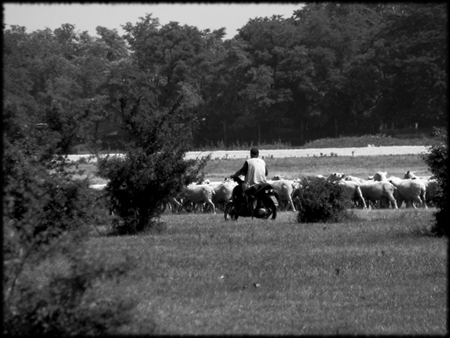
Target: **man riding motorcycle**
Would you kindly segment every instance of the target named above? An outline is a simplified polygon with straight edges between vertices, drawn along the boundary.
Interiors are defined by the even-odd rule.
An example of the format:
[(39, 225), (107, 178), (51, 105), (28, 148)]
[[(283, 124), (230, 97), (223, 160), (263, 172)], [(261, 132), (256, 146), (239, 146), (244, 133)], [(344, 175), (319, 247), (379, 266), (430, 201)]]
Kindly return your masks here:
[(259, 158), (259, 150), (256, 148), (252, 148), (250, 151), (250, 159), (246, 160), (242, 168), (238, 170), (235, 174), (230, 177), (234, 178), (242, 175), (246, 177), (245, 178), (242, 189), (244, 198), (246, 202), (243, 208), (248, 208), (252, 205), (253, 201), (252, 192), (254, 192), (256, 186), (260, 184), (266, 183), (266, 177), (268, 174), (268, 172), (265, 161)]

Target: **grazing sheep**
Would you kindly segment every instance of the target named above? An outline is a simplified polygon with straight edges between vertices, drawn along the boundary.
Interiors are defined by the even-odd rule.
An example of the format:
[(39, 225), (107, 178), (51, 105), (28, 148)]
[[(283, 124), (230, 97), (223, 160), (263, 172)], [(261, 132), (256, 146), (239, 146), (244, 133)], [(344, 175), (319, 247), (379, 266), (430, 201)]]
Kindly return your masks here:
[(194, 203), (206, 203), (206, 205), (210, 206), (215, 215), (216, 212), (214, 203), (212, 201), (213, 196), (215, 193), (214, 188), (208, 184), (198, 185), (191, 184), (184, 188), (182, 192), (183, 200), (183, 207), (185, 207), (189, 204)]

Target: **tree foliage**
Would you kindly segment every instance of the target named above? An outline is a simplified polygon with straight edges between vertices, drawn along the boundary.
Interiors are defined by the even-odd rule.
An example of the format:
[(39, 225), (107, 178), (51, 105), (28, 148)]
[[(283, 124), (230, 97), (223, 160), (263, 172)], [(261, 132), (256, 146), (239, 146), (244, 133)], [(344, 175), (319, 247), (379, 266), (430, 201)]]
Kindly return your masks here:
[(445, 111), (446, 97), (442, 89), (446, 88), (447, 23), (447, 13), (443, 4), (345, 4), (322, 3), (307, 5), (294, 12), (292, 17), (286, 19), (279, 16), (251, 19), (234, 38), (223, 43), (223, 52), (218, 57), (216, 66), (226, 73), (220, 72), (209, 85), (212, 91), (203, 115), (208, 122), (200, 129), (201, 137), (197, 137), (198, 142), (206, 142), (204, 135), (220, 137), (227, 144), (239, 139), (246, 141), (283, 140), (300, 145), (313, 138), (384, 133), (416, 128), (427, 130), (446, 121)]
[(148, 15), (134, 25), (130, 23), (123, 27), (127, 33), (125, 37), (129, 44), (133, 53), (127, 68), (129, 73), (119, 73), (124, 83), (118, 95), (120, 107), (118, 120), (121, 127), (129, 136), (124, 158), (104, 158), (99, 161), (99, 174), (110, 181), (107, 191), (112, 202), (112, 207), (121, 219), (116, 225), (117, 231), (131, 233), (140, 232), (153, 225), (153, 220), (159, 216), (161, 200), (171, 194), (178, 192), (187, 184), (197, 179), (206, 161), (183, 160), (185, 153), (190, 149), (197, 122), (194, 110), (201, 102), (200, 88), (204, 73), (203, 63), (210, 57), (202, 32), (191, 26), (180, 26), (174, 23), (160, 27), (158, 20)]
[[(131, 312), (136, 304), (129, 299), (119, 299), (106, 306), (94, 306), (99, 299), (96, 280), (101, 279), (105, 280), (118, 278), (127, 272), (125, 268), (118, 266), (106, 266), (101, 262), (84, 256), (84, 241), (88, 236), (89, 226), (96, 223), (98, 218), (102, 216), (97, 207), (96, 199), (86, 181), (74, 181), (64, 168), (64, 161), (43, 164), (20, 147), (20, 143), (12, 141), (5, 136), (3, 159), (3, 211), (2, 215), (3, 227), (3, 257), (4, 261), (3, 280), (3, 334), (16, 336), (43, 335), (78, 335), (116, 333), (120, 326), (131, 321)], [(45, 270), (51, 260), (65, 262), (70, 271), (56, 268)], [(129, 262), (123, 266), (131, 266)]]
[(224, 29), (214, 31), (204, 30), (174, 22), (161, 26), (157, 18), (147, 15), (134, 24), (125, 23), (123, 36), (104, 27), (97, 27), (98, 37), (91, 37), (85, 32), (77, 32), (73, 25), (65, 24), (53, 32), (48, 29), (27, 34), (22, 27), (14, 26), (4, 32), (5, 88), (8, 92), (6, 103), (19, 105), (26, 115), (37, 123), (48, 123), (48, 141), (61, 152), (69, 151), (72, 144), (85, 142), (88, 135), (101, 149), (124, 148), (117, 140), (126, 138), (127, 133), (120, 128), (120, 98), (124, 91), (129, 91), (131, 81), (136, 85), (130, 94), (137, 100), (139, 89), (149, 89), (145, 104), (152, 108), (173, 106), (183, 94), (180, 109), (189, 108), (199, 126), (193, 134), (195, 146), (219, 143), (284, 141), (299, 144), (318, 138), (384, 133), (393, 134), (416, 128), (426, 131), (446, 123), (447, 57), (447, 6), (442, 3), (363, 4), (325, 3), (307, 3), (292, 13), (292, 17), (256, 17), (249, 20), (232, 39), (223, 41)]
[[(88, 236), (89, 227), (96, 223), (101, 215), (95, 196), (89, 187), (87, 180), (73, 180), (64, 156), (84, 135), (89, 123), (89, 106), (86, 92), (80, 86), (79, 78), (83, 76), (77, 64), (77, 40), (80, 34), (75, 34), (72, 25), (63, 25), (61, 29), (40, 31), (26, 35), (25, 29), (17, 27), (4, 31), (5, 48), (3, 52), (5, 82), (2, 120), (3, 138), (2, 171), (3, 201), (2, 209), (4, 270), (3, 277), (3, 334), (23, 336), (33, 335), (76, 335), (117, 333), (120, 326), (132, 320), (130, 313), (136, 304), (127, 299), (114, 301), (107, 306), (97, 306), (98, 294), (96, 279), (117, 279), (127, 271), (123, 267), (102, 265), (99, 261), (84, 256), (84, 241)], [(68, 271), (56, 267), (45, 270), (52, 261), (64, 261)]]

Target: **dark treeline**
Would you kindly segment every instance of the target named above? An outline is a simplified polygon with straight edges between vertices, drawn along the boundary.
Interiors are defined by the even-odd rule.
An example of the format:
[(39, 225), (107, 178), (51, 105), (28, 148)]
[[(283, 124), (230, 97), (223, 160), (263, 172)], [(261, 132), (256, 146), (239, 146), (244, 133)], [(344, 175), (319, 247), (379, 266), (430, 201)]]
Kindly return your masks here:
[(193, 133), (195, 146), (282, 141), (297, 145), (319, 138), (384, 133), (417, 128), (424, 130), (447, 124), (446, 96), (447, 88), (447, 5), (442, 3), (375, 4), (308, 3), (288, 18), (278, 16), (251, 19), (232, 39), (224, 40), (225, 29), (211, 31), (172, 22), (163, 26), (151, 14), (140, 18), (138, 22), (123, 25), (124, 35), (120, 36), (116, 30), (98, 26), (95, 38), (68, 23), (53, 31), (49, 29), (27, 33), (24, 27), (12, 26), (3, 32), (4, 84), (4, 118), (20, 122), (30, 130), (42, 127), (41, 140), (52, 143), (61, 152), (73, 151), (73, 145), (90, 139), (105, 148), (119, 146), (115, 141), (126, 134), (124, 119), (132, 119), (134, 110), (147, 111), (149, 115), (177, 114), (179, 123), (185, 125), (187, 133)]

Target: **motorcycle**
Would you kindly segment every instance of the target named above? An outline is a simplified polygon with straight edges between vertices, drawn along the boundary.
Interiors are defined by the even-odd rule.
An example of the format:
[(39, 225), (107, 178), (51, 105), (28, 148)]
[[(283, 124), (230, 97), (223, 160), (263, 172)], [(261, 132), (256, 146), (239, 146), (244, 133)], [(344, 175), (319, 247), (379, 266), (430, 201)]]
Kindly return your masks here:
[(248, 202), (243, 194), (243, 186), (244, 180), (238, 177), (231, 176), (229, 177), (239, 184), (232, 190), (232, 200), (225, 206), (224, 215), (225, 220), (231, 219), (232, 220), (236, 220), (240, 217), (252, 217), (263, 219), (268, 219), (270, 216), (273, 221), (277, 215), (277, 208), (279, 204), (278, 195), (271, 185), (267, 183), (258, 184), (250, 188), (246, 193), (248, 197)]

